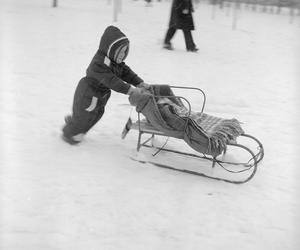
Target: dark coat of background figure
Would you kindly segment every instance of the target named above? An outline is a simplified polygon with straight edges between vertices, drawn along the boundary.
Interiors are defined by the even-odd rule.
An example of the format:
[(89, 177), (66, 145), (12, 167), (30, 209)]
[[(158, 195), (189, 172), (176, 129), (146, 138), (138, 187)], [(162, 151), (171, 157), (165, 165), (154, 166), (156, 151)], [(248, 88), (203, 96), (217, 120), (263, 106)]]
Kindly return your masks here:
[(175, 34), (177, 29), (181, 29), (183, 31), (185, 40), (186, 47), (187, 51), (191, 51), (195, 52), (198, 50), (196, 47), (195, 43), (194, 43), (191, 31), (195, 29), (192, 13), (194, 10), (192, 2), (192, 0), (173, 0), (170, 19), (169, 26), (164, 42), (164, 48), (171, 50), (173, 50), (173, 47), (171, 43), (171, 40)]

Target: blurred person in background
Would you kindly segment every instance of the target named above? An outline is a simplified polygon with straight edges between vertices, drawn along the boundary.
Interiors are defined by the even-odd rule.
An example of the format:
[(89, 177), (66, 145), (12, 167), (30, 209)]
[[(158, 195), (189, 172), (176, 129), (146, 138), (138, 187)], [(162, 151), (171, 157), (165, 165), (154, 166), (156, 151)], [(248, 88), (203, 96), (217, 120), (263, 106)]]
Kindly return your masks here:
[(195, 44), (192, 36), (192, 32), (191, 31), (195, 29), (194, 24), (192, 13), (194, 10), (192, 2), (192, 0), (173, 0), (171, 11), (170, 19), (169, 23), (169, 27), (166, 34), (163, 47), (168, 50), (172, 50), (174, 49), (171, 43), (171, 40), (174, 36), (177, 30), (177, 29), (181, 29), (183, 31), (185, 42), (187, 52), (188, 51), (195, 52), (199, 51)]

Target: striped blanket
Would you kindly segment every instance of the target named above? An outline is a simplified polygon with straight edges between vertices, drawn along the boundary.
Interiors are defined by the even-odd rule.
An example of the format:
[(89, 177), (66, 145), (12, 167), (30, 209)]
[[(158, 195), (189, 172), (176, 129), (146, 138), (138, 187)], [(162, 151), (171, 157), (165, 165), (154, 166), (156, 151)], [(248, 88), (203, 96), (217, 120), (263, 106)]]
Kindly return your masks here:
[(188, 118), (185, 113), (179, 112), (174, 109), (176, 115), (184, 119), (189, 119), (189, 122), (192, 123), (194, 128), (203, 132), (209, 139), (209, 151), (223, 152), (226, 148), (227, 144), (230, 143), (235, 142), (238, 136), (244, 133), (243, 129), (241, 128), (240, 123), (237, 119), (225, 119), (206, 114), (207, 113), (192, 112)]

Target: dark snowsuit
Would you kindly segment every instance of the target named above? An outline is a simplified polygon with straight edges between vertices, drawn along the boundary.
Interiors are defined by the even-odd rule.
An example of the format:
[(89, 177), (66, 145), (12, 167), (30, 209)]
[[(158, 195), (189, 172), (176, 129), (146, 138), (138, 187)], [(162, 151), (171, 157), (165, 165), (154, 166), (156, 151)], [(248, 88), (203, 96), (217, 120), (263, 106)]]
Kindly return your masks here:
[(72, 115), (66, 122), (66, 124), (63, 129), (64, 136), (69, 138), (79, 134), (84, 134), (93, 126), (97, 123), (102, 116), (105, 110), (105, 106), (111, 94), (111, 89), (126, 95), (130, 87), (130, 84), (135, 86), (144, 81), (123, 62), (119, 64), (113, 61), (116, 50), (126, 43), (129, 44), (129, 40), (117, 27), (109, 26), (106, 29), (101, 39), (99, 48), (88, 67), (86, 71), (86, 76), (82, 78), (79, 82), (74, 95)]
[[(193, 40), (192, 36), (191, 31), (195, 29), (194, 24), (192, 13), (194, 11), (192, 3), (192, 0), (173, 0), (169, 25), (169, 28), (166, 35), (165, 40), (165, 44), (170, 44), (170, 42), (174, 35), (177, 29), (179, 29), (183, 30), (186, 45), (186, 49), (189, 50), (193, 49), (196, 47)], [(186, 14), (183, 13), (184, 10), (188, 10), (188, 13)]]

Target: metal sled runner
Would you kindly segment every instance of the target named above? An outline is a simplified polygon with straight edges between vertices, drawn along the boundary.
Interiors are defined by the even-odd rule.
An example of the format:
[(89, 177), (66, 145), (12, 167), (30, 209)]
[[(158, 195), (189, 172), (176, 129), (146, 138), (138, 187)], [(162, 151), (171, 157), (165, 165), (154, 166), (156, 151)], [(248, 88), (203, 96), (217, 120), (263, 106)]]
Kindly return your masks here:
[[(206, 97), (204, 92), (198, 88), (169, 86), (161, 91), (153, 90), (153, 97), (144, 98), (134, 103), (137, 113), (137, 119), (133, 123), (131, 118), (129, 118), (121, 136), (124, 138), (130, 129), (138, 130), (137, 151), (140, 151), (142, 147), (149, 148), (156, 151), (152, 154), (153, 160), (137, 160), (142, 163), (149, 163), (158, 167), (169, 169), (194, 175), (202, 176), (213, 179), (238, 184), (244, 183), (252, 179), (256, 173), (258, 165), (264, 157), (264, 149), (262, 144), (258, 139), (251, 135), (241, 132), (233, 138), (222, 139), (227, 142), (224, 146), (219, 139), (216, 143), (206, 136), (206, 132), (202, 127), (197, 125), (192, 118), (192, 111), (190, 101), (183, 97), (174, 95), (172, 90), (177, 89), (196, 91), (200, 93), (203, 100), (201, 111), (197, 113), (201, 120), (204, 116), (204, 109), (206, 102)], [(165, 102), (166, 98), (176, 102), (180, 107), (185, 103), (188, 107), (183, 117), (181, 117), (175, 112), (171, 114), (172, 121), (175, 115), (175, 130), (166, 114), (169, 114), (169, 108), (165, 114), (160, 108), (158, 103), (163, 99)], [(179, 166), (173, 166), (154, 160), (156, 155), (161, 152), (182, 156), (187, 159), (193, 164), (193, 169), (189, 168), (186, 160)], [(168, 138), (183, 140), (188, 144), (190, 150), (180, 151), (173, 148), (167, 148)], [(161, 146), (155, 146), (155, 137), (160, 138), (167, 138), (166, 143)], [(217, 117), (214, 121), (221, 123), (229, 122)], [(221, 136), (232, 127), (232, 123), (220, 134)], [(212, 125), (211, 116), (205, 120), (209, 120), (208, 125)], [(164, 102), (160, 107), (169, 107)], [(166, 118), (168, 121), (167, 125), (165, 122)]]

